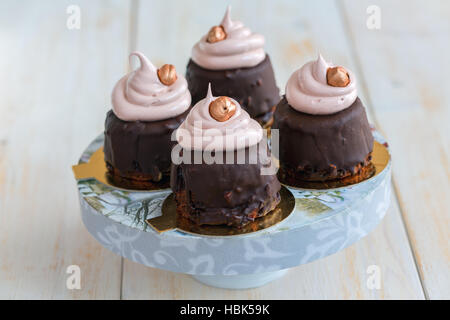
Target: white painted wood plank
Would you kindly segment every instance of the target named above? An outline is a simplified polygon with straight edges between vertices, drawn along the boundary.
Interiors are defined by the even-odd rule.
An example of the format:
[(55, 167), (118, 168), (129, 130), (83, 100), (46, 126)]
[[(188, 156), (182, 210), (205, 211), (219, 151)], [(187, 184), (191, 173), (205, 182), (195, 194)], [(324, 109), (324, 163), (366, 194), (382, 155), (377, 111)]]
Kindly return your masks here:
[[(66, 29), (67, 7), (74, 1), (1, 1), (0, 9), (0, 176), (0, 298), (52, 299), (93, 298), (110, 299), (120, 297), (121, 258), (101, 247), (88, 233), (81, 222), (76, 186), (71, 169), (88, 143), (102, 131), (105, 114), (109, 107), (110, 92), (114, 83), (126, 70), (128, 49), (129, 3), (121, 1), (96, 2), (88, 1), (75, 1), (81, 10), (81, 30), (70, 30)], [(66, 285), (66, 267), (74, 264), (81, 267), (81, 290), (67, 290)]]
[[(404, 219), (423, 282), (426, 294), (432, 299), (448, 299), (450, 295), (450, 211), (447, 204), (450, 187), (449, 161), (450, 133), (450, 94), (448, 90), (450, 67), (450, 3), (446, 1), (410, 1), (406, 4), (402, 2), (382, 1), (345, 1), (345, 10), (357, 54), (371, 105), (379, 126), (385, 133), (390, 142), (394, 160), (394, 179)], [(366, 29), (366, 7), (373, 4), (378, 5), (381, 10), (381, 30)]]
[[(265, 298), (269, 299), (284, 298), (334, 298), (338, 299), (351, 298), (378, 298), (423, 299), (423, 293), (396, 202), (394, 201), (384, 222), (366, 239), (340, 253), (317, 262), (293, 269), (287, 277), (265, 287), (247, 291), (234, 291), (214, 289), (199, 284), (187, 276), (146, 268), (126, 260), (124, 262), (123, 297), (127, 299), (190, 298), (203, 299)], [(284, 84), (293, 71), (307, 61), (316, 57), (318, 52), (322, 52), (328, 59), (356, 70), (352, 57), (350, 43), (345, 33), (338, 9), (333, 1), (314, 2), (310, 1), (279, 1), (275, 2), (247, 1), (243, 2), (231, 1), (233, 7), (232, 16), (241, 20), (253, 30), (262, 33), (266, 38), (266, 48), (272, 58), (279, 86), (284, 90)], [(166, 63), (176, 64), (177, 70), (184, 70), (190, 55), (191, 47), (211, 26), (220, 22), (226, 5), (208, 1), (196, 1), (196, 6), (180, 1), (175, 3), (140, 2), (138, 16), (136, 47), (150, 57), (157, 66)], [(365, 285), (367, 267), (373, 264), (380, 266), (383, 277), (383, 286), (381, 291), (370, 291)]]

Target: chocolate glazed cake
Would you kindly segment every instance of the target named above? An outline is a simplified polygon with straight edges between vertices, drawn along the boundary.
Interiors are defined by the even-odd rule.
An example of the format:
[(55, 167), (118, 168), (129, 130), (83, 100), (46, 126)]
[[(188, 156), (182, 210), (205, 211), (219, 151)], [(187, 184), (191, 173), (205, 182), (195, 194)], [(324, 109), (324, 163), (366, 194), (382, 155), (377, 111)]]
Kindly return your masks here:
[(278, 87), (276, 85), (273, 71), (269, 56), (267, 54), (265, 58), (261, 63), (251, 68), (240, 68), (225, 70), (210, 70), (203, 68), (198, 65), (191, 59), (187, 66), (186, 77), (192, 97), (193, 104), (203, 99), (206, 90), (210, 82), (214, 90), (213, 94), (217, 96), (228, 96), (234, 98), (249, 114), (254, 119), (264, 126), (271, 126), (273, 114), (276, 105), (280, 99)]
[[(189, 219), (192, 223), (199, 225), (219, 225), (223, 224), (236, 227), (242, 227), (258, 218), (270, 213), (280, 202), (280, 184), (275, 174), (262, 175), (261, 170), (270, 166), (271, 157), (267, 147), (267, 143), (262, 137), (262, 128), (256, 121), (251, 119), (247, 113), (241, 109), (237, 101), (226, 97), (213, 98), (210, 89), (207, 97), (196, 104), (185, 121), (177, 131), (177, 139), (181, 147), (180, 154), (191, 160), (172, 165), (171, 186), (175, 196), (179, 216)], [(205, 152), (211, 152), (215, 160), (218, 153), (222, 154), (223, 161), (205, 161)], [(192, 142), (193, 133), (202, 131), (200, 147)], [(197, 164), (193, 163), (196, 153), (201, 161)], [(241, 161), (237, 162), (239, 154)], [(200, 122), (202, 127), (198, 127)]]
[(185, 119), (189, 111), (187, 111), (176, 117), (155, 122), (135, 121), (131, 126), (129, 122), (119, 119), (112, 110), (107, 113), (105, 124), (105, 133), (104, 152), (106, 165), (112, 181), (115, 185), (120, 185), (124, 187), (150, 189), (157, 186), (164, 187), (168, 187), (171, 162), (171, 151), (176, 142), (171, 141), (171, 136), (174, 130), (178, 128)]
[(220, 96), (227, 96), (235, 99), (250, 116), (264, 126), (269, 128), (272, 123), (274, 109), (280, 98), (270, 58), (264, 51), (264, 39), (262, 35), (253, 33), (240, 22), (230, 20), (230, 8), (228, 8), (220, 26), (213, 27), (194, 47), (192, 51), (192, 57), (187, 66), (186, 77), (192, 97), (193, 105), (203, 99), (209, 83), (213, 86), (213, 94)]
[[(359, 182), (373, 175), (374, 167), (371, 162), (371, 155), (374, 141), (363, 104), (357, 96), (356, 87), (356, 79), (352, 73), (340, 67), (331, 67), (320, 55), (318, 60), (307, 64), (293, 74), (289, 80), (286, 89), (286, 95), (277, 106), (273, 128), (279, 130), (280, 169), (278, 174), (281, 181), (288, 185), (302, 187), (316, 187), (310, 182), (328, 182), (324, 185), (341, 186)], [(332, 181), (339, 182), (334, 184), (327, 183)]]
[[(276, 109), (274, 128), (280, 129), (280, 160), (282, 164), (279, 172), (280, 180), (289, 185), (296, 185), (298, 181), (322, 181), (346, 178), (360, 173), (361, 180), (366, 176), (365, 170), (371, 171), (370, 163), (373, 144), (373, 137), (366, 117), (365, 110), (359, 98), (349, 107), (337, 113), (329, 115), (312, 115), (296, 111), (288, 103), (284, 97)], [(359, 181), (356, 176), (354, 182)]]
[[(275, 175), (261, 175), (261, 169), (267, 161), (267, 156), (259, 155), (257, 164), (207, 164), (203, 162), (199, 164), (181, 164), (172, 166), (171, 183), (172, 189), (176, 196), (178, 211), (181, 215), (199, 225), (219, 225), (223, 224), (241, 227), (270, 212), (276, 207), (280, 200), (280, 183)], [(244, 152), (247, 159), (249, 158), (250, 149), (246, 148)], [(237, 158), (237, 151), (233, 151), (231, 157)], [(190, 151), (190, 157), (194, 158), (194, 151)]]
[(175, 68), (171, 65), (165, 65), (157, 70), (142, 53), (134, 52), (129, 56), (137, 56), (140, 61), (140, 67), (135, 71), (123, 77), (116, 85), (112, 94), (112, 101), (113, 109), (108, 112), (105, 123), (105, 129), (104, 154), (110, 182), (116, 186), (134, 189), (155, 189), (168, 187), (171, 162), (171, 150), (175, 143), (171, 141), (173, 131), (177, 129), (187, 116), (191, 100), (186, 81), (183, 76), (177, 76)]

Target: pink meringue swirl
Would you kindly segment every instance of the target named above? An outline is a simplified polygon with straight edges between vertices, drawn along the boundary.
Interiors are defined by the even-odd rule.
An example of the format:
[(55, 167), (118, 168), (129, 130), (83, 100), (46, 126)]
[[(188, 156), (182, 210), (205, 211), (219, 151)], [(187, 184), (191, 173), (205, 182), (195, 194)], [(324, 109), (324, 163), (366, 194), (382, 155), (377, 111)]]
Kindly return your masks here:
[(307, 63), (298, 70), (293, 73), (289, 79), (286, 86), (286, 98), (289, 104), (298, 111), (314, 115), (325, 114), (331, 114), (336, 113), (352, 105), (357, 98), (356, 79), (353, 73), (347, 69), (350, 79), (350, 83), (345, 87), (334, 87), (327, 84), (327, 71), (329, 67), (334, 67), (331, 63), (327, 63), (319, 53), (318, 59)]
[(264, 45), (265, 41), (263, 36), (259, 34), (253, 33), (239, 21), (232, 21), (230, 17), (230, 8), (229, 6), (221, 23), (227, 35), (226, 39), (213, 43), (207, 42), (207, 35), (203, 36), (200, 41), (196, 43), (192, 50), (192, 60), (201, 67), (212, 70), (221, 70), (256, 66), (265, 59)]
[(140, 61), (140, 67), (136, 70), (126, 75), (119, 80), (112, 91), (112, 109), (116, 116), (122, 120), (127, 121), (157, 121), (175, 117), (183, 113), (189, 108), (191, 101), (191, 96), (187, 86), (187, 80), (181, 75), (177, 73), (177, 79), (171, 86), (166, 86), (159, 80), (155, 66), (140, 52), (134, 52), (130, 54), (130, 61), (133, 56), (137, 56)]
[(205, 99), (199, 101), (191, 110), (186, 119), (176, 131), (176, 137), (178, 142), (184, 149), (191, 150), (202, 150), (231, 151), (253, 146), (259, 143), (263, 136), (263, 131), (258, 122), (250, 118), (249, 114), (241, 108), (238, 102), (231, 98), (232, 102), (236, 105), (236, 111), (234, 115), (226, 121), (222, 122), (217, 121), (210, 115), (209, 108), (210, 103), (218, 97), (213, 97), (211, 90), (211, 85), (209, 85), (207, 95)]

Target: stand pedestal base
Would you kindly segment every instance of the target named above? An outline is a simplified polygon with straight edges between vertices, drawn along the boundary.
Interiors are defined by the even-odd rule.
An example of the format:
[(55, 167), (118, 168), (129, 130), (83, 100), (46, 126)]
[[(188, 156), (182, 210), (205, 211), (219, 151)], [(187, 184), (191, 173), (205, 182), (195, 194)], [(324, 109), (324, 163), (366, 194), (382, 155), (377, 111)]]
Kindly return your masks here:
[(287, 273), (288, 269), (271, 272), (262, 273), (247, 275), (237, 275), (227, 276), (217, 275), (211, 276), (193, 275), (193, 278), (202, 283), (206, 285), (219, 288), (230, 289), (249, 289), (259, 287), (282, 277)]

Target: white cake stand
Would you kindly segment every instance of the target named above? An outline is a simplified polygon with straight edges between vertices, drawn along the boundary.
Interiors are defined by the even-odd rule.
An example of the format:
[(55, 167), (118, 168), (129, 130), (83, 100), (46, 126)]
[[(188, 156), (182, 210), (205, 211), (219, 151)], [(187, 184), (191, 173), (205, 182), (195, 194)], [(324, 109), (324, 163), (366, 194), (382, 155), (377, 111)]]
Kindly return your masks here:
[[(161, 215), (161, 207), (164, 200), (170, 193), (169, 189), (149, 192), (127, 191), (108, 186), (95, 179), (84, 179), (78, 180), (82, 219), (88, 231), (103, 246), (121, 256), (133, 261), (147, 266), (191, 275), (197, 280), (210, 286), (233, 289), (241, 289), (259, 287), (284, 275), (289, 268), (308, 263), (340, 251), (354, 243), (366, 235), (378, 225), (386, 213), (390, 201), (391, 185), (391, 160), (377, 176), (361, 183), (347, 187), (327, 190), (305, 190), (289, 188), (296, 200), (295, 210), (290, 216), (278, 224), (258, 232), (232, 236), (204, 236), (189, 234), (175, 229), (160, 234), (146, 224), (144, 220)], [(94, 152), (103, 145), (103, 135), (91, 143), (80, 159), (80, 163), (87, 163)], [(386, 143), (378, 133), (374, 132), (375, 139), (381, 143)]]

